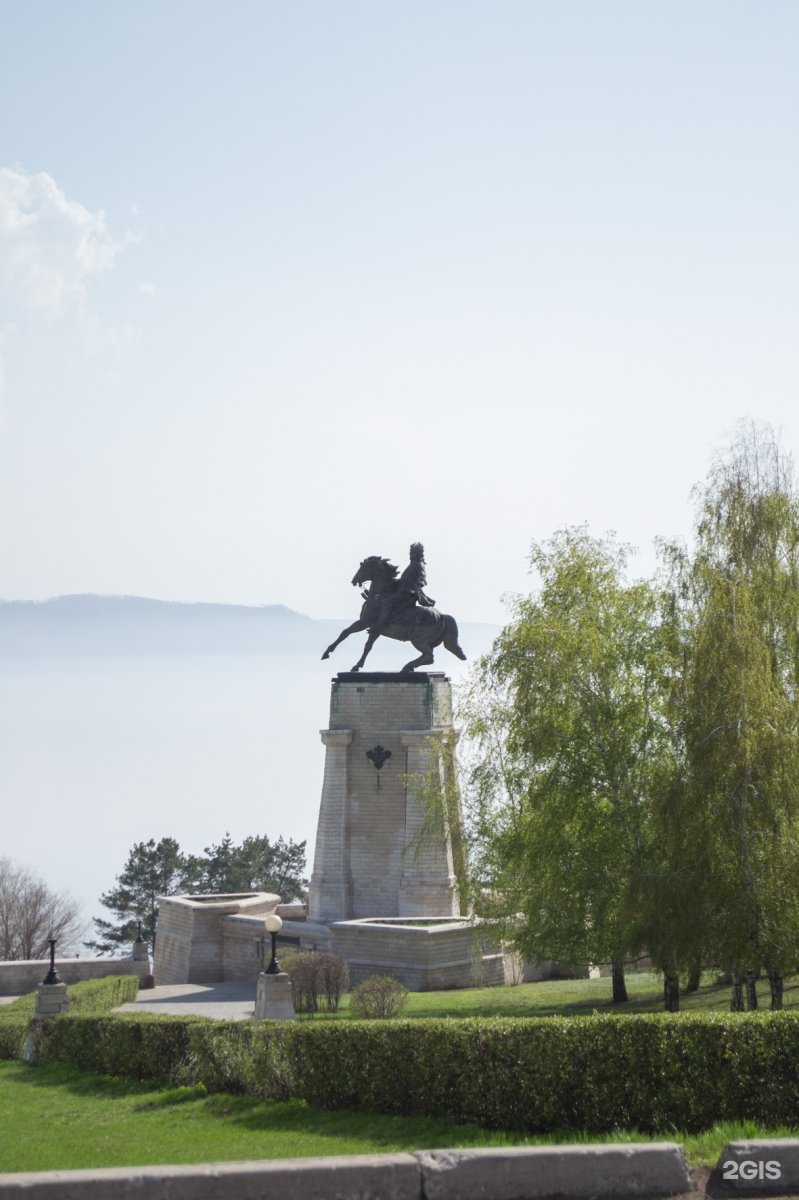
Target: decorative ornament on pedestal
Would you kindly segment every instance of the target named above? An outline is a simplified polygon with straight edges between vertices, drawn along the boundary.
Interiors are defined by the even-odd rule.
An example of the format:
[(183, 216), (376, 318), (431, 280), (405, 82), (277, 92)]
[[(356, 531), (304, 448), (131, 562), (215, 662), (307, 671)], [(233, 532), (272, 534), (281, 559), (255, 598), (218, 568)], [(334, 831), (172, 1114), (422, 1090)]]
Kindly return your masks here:
[(55, 965), (55, 952), (56, 940), (52, 935), (49, 939), (50, 951), (50, 965), (47, 974), (37, 989), (34, 1021), (29, 1031), (20, 1058), (29, 1063), (35, 1062), (37, 1057), (36, 1047), (37, 1037), (45, 1020), (60, 1013), (68, 1011), (69, 1005), (67, 985), (61, 980)]

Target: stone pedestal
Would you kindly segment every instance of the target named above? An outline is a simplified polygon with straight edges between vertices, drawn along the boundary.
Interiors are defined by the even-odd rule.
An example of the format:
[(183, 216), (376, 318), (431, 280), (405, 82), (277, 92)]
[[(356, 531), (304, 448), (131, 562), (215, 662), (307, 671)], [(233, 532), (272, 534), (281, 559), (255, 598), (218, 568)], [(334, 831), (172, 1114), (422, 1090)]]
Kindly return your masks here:
[(290, 979), (286, 973), (269, 974), (262, 971), (258, 977), (254, 1016), (256, 1020), (296, 1020), (296, 1015), (293, 1005)]
[(325, 922), (372, 917), (438, 917), (460, 915), (452, 843), (460, 844), (460, 830), (451, 828), (461, 813), (440, 813), (430, 822), (425, 798), (431, 778), (444, 777), (453, 736), (451, 684), (443, 673), (404, 674), (342, 673), (332, 683), (329, 728), (320, 732), (327, 749), (308, 913), (309, 919)]
[(30, 1027), (20, 1056), (23, 1061), (32, 1064), (37, 1061), (37, 1043), (45, 1021), (49, 1018), (60, 1013), (68, 1010), (69, 1004), (67, 985), (62, 982), (52, 984), (41, 983), (37, 986), (34, 1019)]
[(41, 983), (37, 989), (35, 1014), (36, 1018), (45, 1018), (68, 1010), (69, 1004), (67, 985), (62, 982), (52, 984)]
[(149, 964), (149, 945), (142, 939), (137, 938), (132, 945), (132, 960), (138, 962), (145, 962)]

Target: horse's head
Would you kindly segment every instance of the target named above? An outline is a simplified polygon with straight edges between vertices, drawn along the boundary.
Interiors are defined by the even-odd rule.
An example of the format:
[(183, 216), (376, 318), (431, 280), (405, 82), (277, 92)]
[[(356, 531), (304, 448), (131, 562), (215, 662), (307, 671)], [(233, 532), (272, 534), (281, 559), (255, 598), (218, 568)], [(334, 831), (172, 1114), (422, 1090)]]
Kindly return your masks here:
[(358, 587), (369, 581), (396, 578), (399, 568), (390, 563), (388, 559), (378, 556), (371, 556), (361, 561), (357, 571), (352, 580), (352, 585)]

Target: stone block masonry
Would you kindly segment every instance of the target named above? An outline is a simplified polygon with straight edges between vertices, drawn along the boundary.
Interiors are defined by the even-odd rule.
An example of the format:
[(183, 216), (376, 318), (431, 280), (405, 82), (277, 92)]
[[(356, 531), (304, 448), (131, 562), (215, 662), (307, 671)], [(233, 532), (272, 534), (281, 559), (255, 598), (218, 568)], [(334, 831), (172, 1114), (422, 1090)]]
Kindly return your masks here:
[(448, 814), (425, 831), (425, 804), (418, 791), (430, 774), (444, 776), (448, 745), (454, 737), (450, 681), (441, 673), (394, 674), (340, 674), (332, 683), (329, 728), (320, 732), (327, 749), (309, 901), (309, 919), (327, 922), (372, 917), (460, 916), (453, 851), (460, 830), (452, 831)]
[[(502, 984), (505, 962), (499, 946), (486, 946), (476, 924), (461, 918), (455, 865), (462, 841), (462, 822), (451, 770), (454, 738), (450, 682), (443, 674), (340, 674), (332, 683), (329, 727), (320, 733), (327, 749), (308, 910), (264, 894), (161, 898), (154, 974), (158, 984), (255, 980), (260, 972), (266, 933), (263, 918), (276, 909), (284, 920), (281, 941), (308, 950), (333, 951), (348, 961), (352, 983), (387, 971), (415, 990)], [(448, 800), (431, 819), (426, 794), (434, 800), (437, 781)]]
[(225, 895), (159, 897), (159, 917), (156, 944), (154, 973), (158, 984), (209, 983), (226, 980), (255, 980), (261, 968), (262, 942), (266, 934), (263, 922), (267, 914), (275, 910), (280, 901), (278, 895), (259, 892)]
[[(106, 957), (96, 958), (55, 959), (55, 965), (61, 979), (68, 985), (115, 975), (135, 974), (141, 979), (149, 973), (149, 965), (147, 961)], [(0, 996), (19, 995), (31, 992), (41, 983), (49, 968), (49, 961), (43, 960), (0, 961)]]

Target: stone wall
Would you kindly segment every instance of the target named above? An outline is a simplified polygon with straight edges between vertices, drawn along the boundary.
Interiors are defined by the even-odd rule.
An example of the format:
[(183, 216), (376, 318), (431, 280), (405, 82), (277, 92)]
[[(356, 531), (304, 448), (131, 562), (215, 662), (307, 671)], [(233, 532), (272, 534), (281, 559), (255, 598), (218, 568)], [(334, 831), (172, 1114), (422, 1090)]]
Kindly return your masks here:
[(360, 920), (332, 923), (330, 950), (347, 960), (352, 985), (374, 974), (391, 974), (413, 991), (421, 991), (498, 985), (504, 983), (504, 955), (499, 947), (481, 936), (479, 928), (467, 920), (443, 921), (433, 924), (405, 924), (400, 920), (393, 921)]
[[(68, 985), (89, 980), (104, 978), (108, 976), (135, 974), (141, 979), (149, 973), (149, 964), (146, 960), (134, 961), (129, 958), (110, 958), (92, 958), (56, 959), (55, 964), (62, 981)], [(42, 982), (49, 969), (49, 959), (43, 960), (0, 961), (0, 996), (17, 995), (32, 992)]]
[[(230, 978), (256, 979), (260, 967), (252, 939), (265, 935), (263, 918), (278, 907), (280, 896), (257, 892), (228, 895), (222, 894), (204, 897), (174, 896), (160, 898), (154, 970), (157, 984), (202, 983), (218, 982)], [(232, 936), (235, 944), (226, 951), (222, 919), (237, 916), (260, 917), (258, 936), (250, 925), (246, 936), (234, 929)], [(229, 968), (234, 974), (226, 975), (226, 952), (229, 956)], [(244, 961), (248, 956), (252, 965), (252, 973), (247, 969)]]
[(221, 931), (223, 951), (223, 977), (225, 981), (255, 981), (263, 967), (264, 956), (271, 947), (271, 940), (265, 929), (263, 916), (227, 915), (221, 918)]

